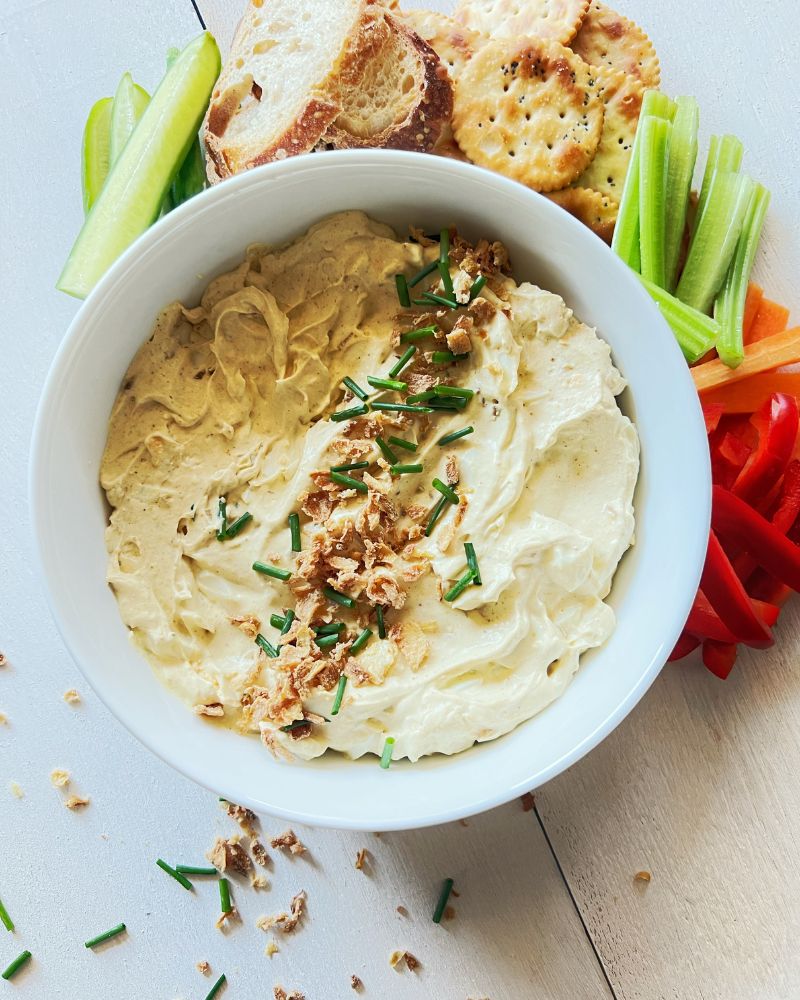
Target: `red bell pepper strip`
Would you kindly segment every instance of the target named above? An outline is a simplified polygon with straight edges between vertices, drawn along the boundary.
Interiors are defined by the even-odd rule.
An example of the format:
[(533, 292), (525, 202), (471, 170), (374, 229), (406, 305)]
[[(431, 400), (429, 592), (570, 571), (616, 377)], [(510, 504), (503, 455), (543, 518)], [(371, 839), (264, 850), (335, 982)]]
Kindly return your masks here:
[[(800, 591), (800, 549), (771, 523), (741, 498), (715, 484), (712, 488), (712, 539), (715, 532), (739, 546), (750, 554), (758, 563), (778, 580), (796, 591)], [(726, 620), (714, 597), (703, 584), (703, 589), (720, 616)], [(730, 628), (732, 623), (726, 621)]]
[(721, 679), (726, 679), (730, 673), (735, 662), (737, 653), (737, 648), (735, 644), (719, 642), (709, 639), (703, 643), (702, 657), (704, 665), (714, 674)]
[(788, 534), (800, 515), (800, 460), (792, 459), (787, 466), (783, 478), (776, 508), (771, 517), (772, 524), (784, 534)]
[(752, 450), (749, 446), (738, 434), (731, 430), (726, 430), (724, 426), (719, 428), (712, 438), (711, 451), (712, 476), (713, 482), (730, 488), (737, 479), (750, 458)]
[[(725, 643), (737, 643), (740, 639), (721, 620), (701, 590), (697, 594), (688, 618), (684, 628), (685, 632), (694, 636), (701, 640), (710, 639)], [(763, 622), (770, 627), (775, 624), (780, 612), (780, 608), (771, 603), (750, 598), (750, 602), (754, 611)]]
[(753, 417), (751, 421), (759, 432), (758, 444), (733, 484), (732, 490), (735, 494), (752, 503), (766, 496), (784, 473), (792, 456), (797, 438), (800, 419), (797, 402), (794, 397), (784, 393), (774, 393)]
[[(743, 586), (713, 529), (710, 534), (706, 560), (701, 580), (701, 589), (724, 624), (742, 642), (757, 648), (767, 648), (774, 641), (770, 630), (754, 610)], [(718, 491), (750, 510), (745, 503), (721, 488), (715, 486), (712, 507), (712, 527), (716, 528), (713, 519), (717, 502), (716, 495)]]
[(700, 644), (700, 640), (684, 631), (679, 638), (673, 650), (668, 659), (668, 662), (674, 662), (687, 656), (697, 648)]
[(717, 428), (720, 420), (724, 412), (724, 407), (720, 404), (707, 404), (703, 403), (702, 407), (707, 435), (711, 435)]

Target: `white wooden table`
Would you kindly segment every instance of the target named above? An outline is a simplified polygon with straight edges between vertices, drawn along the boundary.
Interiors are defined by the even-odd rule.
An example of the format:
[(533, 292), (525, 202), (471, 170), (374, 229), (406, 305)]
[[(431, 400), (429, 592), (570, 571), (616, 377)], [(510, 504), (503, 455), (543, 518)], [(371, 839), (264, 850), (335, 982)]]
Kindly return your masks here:
[[(791, 1000), (800, 996), (800, 842), (800, 701), (798, 605), (783, 615), (774, 651), (742, 656), (729, 682), (721, 684), (695, 664), (668, 668), (634, 714), (588, 758), (539, 792), (532, 813), (515, 803), (460, 825), (381, 837), (299, 830), (311, 860), (276, 857), (267, 892), (234, 890), (244, 921), (223, 935), (213, 927), (218, 908), (213, 884), (188, 895), (154, 866), (155, 858), (198, 860), (217, 834), (235, 832), (212, 795), (184, 780), (134, 742), (89, 691), (55, 633), (32, 562), (25, 485), (30, 428), (44, 374), (77, 305), (52, 287), (80, 222), (79, 139), (87, 109), (129, 69), (148, 88), (161, 76), (167, 46), (184, 43), (200, 29), (193, 0), (3, 0), (0, 9), (0, 300), (2, 307), (0, 502), (4, 525), (0, 555), (0, 645), (10, 664), (0, 671), (0, 709), (9, 719), (0, 729), (0, 892), (19, 928), (13, 936), (0, 929), (0, 968), (26, 947), (35, 959), (13, 984), (0, 983), (0, 995), (71, 1000), (204, 998), (211, 984), (194, 967), (202, 959), (229, 977), (225, 998), (267, 999), (278, 982), (317, 1000), (351, 997), (350, 974), (361, 976), (367, 997), (517, 1000), (657, 1000)], [(746, 143), (746, 166), (773, 190), (773, 203), (757, 275), (774, 298), (797, 305), (800, 217), (796, 31), (792, 0), (697, 5), (696, 0), (620, 0), (619, 8), (648, 27), (661, 55), (666, 90), (698, 96), (705, 132), (736, 131)], [(269, 958), (255, 917), (280, 912), (299, 888), (308, 891), (308, 920), (295, 935), (275, 935), (281, 951)], [(225, 47), (240, 0), (196, 0), (200, 14)], [(58, 766), (73, 772), (73, 790), (92, 796), (88, 809), (70, 813), (48, 776)], [(456, 878), (455, 918), (439, 927), (429, 920), (442, 877)], [(128, 935), (93, 954), (81, 942), (122, 920)], [(416, 973), (392, 971), (389, 953), (408, 948), (422, 963)], [(355, 854), (363, 846), (372, 853), (367, 873), (354, 870)], [(65, 704), (61, 693), (75, 686), (83, 697), (79, 707)], [(632, 881), (640, 868), (653, 872), (647, 887)], [(280, 833), (283, 826), (264, 817), (265, 835)], [(13, 781), (25, 792), (20, 800), (10, 794)]]

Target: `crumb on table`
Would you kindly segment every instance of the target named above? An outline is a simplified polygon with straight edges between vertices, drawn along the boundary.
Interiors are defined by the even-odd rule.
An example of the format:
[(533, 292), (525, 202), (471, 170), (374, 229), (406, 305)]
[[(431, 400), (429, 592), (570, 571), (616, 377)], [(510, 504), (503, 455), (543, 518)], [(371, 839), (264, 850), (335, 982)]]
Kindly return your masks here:
[(81, 703), (81, 697), (76, 689), (73, 688), (66, 691), (63, 696), (63, 700), (69, 704), (73, 705)]
[(635, 873), (633, 881), (646, 884), (651, 881), (651, 872), (644, 870)]
[(51, 784), (55, 787), (62, 788), (67, 786), (70, 781), (70, 772), (64, 769), (54, 769), (50, 774), (50, 778)]
[(90, 802), (90, 798), (87, 796), (71, 795), (64, 803), (65, 807), (71, 810), (81, 809), (87, 806)]
[(282, 834), (272, 839), (270, 843), (274, 849), (286, 849), (293, 855), (300, 855), (306, 852), (306, 848), (298, 839), (293, 830), (289, 829)]
[(368, 859), (368, 852), (365, 848), (361, 848), (358, 852), (356, 856), (355, 863), (355, 868), (358, 870), (363, 870), (365, 863)]
[(406, 950), (396, 950), (391, 955), (389, 961), (392, 968), (397, 968), (404, 961), (408, 970), (414, 972), (420, 965), (418, 959), (412, 954)]
[(197, 969), (203, 976), (208, 976), (211, 972), (211, 966), (209, 962), (205, 961), (201, 961), (196, 964)]
[(24, 798), (24, 791), (20, 785), (15, 781), (12, 780), (9, 785), (11, 793), (15, 798), (20, 799)]
[(358, 991), (363, 989), (363, 983), (361, 979), (357, 975), (353, 974), (351, 975), (350, 984), (352, 989)]

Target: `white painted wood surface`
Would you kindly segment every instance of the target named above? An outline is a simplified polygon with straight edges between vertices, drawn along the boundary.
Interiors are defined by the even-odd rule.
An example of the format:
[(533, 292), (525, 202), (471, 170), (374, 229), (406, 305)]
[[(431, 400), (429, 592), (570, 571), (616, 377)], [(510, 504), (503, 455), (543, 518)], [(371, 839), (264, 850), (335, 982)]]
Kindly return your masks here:
[[(347, 997), (351, 972), (365, 980), (367, 996), (567, 1000), (612, 996), (582, 928), (583, 918), (617, 997), (630, 999), (787, 1000), (800, 996), (798, 839), (800, 747), (797, 608), (783, 616), (777, 650), (745, 657), (725, 685), (696, 667), (668, 668), (638, 710), (591, 756), (536, 795), (541, 816), (582, 914), (576, 914), (535, 817), (514, 804), (462, 825), (378, 838), (304, 830), (313, 860), (275, 858), (268, 891), (234, 890), (245, 922), (224, 936), (212, 928), (217, 908), (214, 885), (200, 885), (194, 899), (154, 867), (154, 858), (198, 860), (216, 834), (235, 829), (209, 794), (185, 781), (137, 745), (89, 692), (55, 634), (30, 559), (24, 488), (29, 434), (39, 387), (75, 305), (52, 286), (80, 221), (79, 136), (87, 110), (129, 68), (148, 87), (160, 76), (165, 50), (197, 33), (191, 0), (130, 0), (125, 6), (82, 0), (5, 0), (0, 10), (0, 126), (4, 136), (16, 136), (14, 155), (4, 155), (0, 184), (0, 300), (4, 306), (0, 502), (7, 524), (0, 549), (0, 645), (12, 664), (0, 672), (0, 707), (11, 723), (0, 727), (0, 893), (19, 926), (13, 937), (0, 930), (0, 966), (28, 946), (36, 960), (9, 991), (37, 998), (202, 998), (210, 987), (193, 966), (204, 958), (231, 980), (225, 997), (268, 998), (275, 983), (304, 989), (309, 1000)], [(759, 276), (773, 297), (796, 303), (795, 274), (800, 252), (800, 204), (794, 178), (798, 157), (794, 4), (781, 0), (757, 7), (735, 0), (697, 13), (695, 0), (624, 0), (618, 7), (648, 27), (661, 55), (665, 87), (672, 93), (694, 93), (701, 101), (704, 132), (734, 130), (746, 143), (748, 168), (774, 190)], [(252, 925), (257, 914), (279, 912), (299, 888), (308, 890), (308, 924), (293, 937), (277, 936), (281, 951), (271, 959), (262, 954), (267, 937)], [(92, 803), (82, 815), (68, 812), (47, 777), (53, 767), (67, 767)], [(237, 15), (240, 0), (197, 0), (208, 25), (223, 41)], [(457, 878), (456, 919), (437, 929), (428, 918), (444, 874)], [(128, 922), (128, 937), (92, 955), (81, 941), (121, 920)], [(388, 955), (406, 947), (423, 963), (417, 974), (389, 970)], [(366, 845), (375, 859), (369, 876), (353, 869), (354, 853)], [(65, 705), (60, 694), (75, 685), (85, 698), (80, 708)], [(653, 871), (651, 885), (637, 888), (631, 878), (640, 868)], [(8, 794), (13, 779), (26, 790), (20, 801)]]

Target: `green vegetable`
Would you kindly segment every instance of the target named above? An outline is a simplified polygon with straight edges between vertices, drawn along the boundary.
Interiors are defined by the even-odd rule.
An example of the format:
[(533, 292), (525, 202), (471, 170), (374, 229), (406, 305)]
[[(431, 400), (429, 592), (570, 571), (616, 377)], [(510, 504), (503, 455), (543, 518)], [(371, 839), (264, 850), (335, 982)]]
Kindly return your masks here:
[(435, 396), (448, 397), (452, 397), (458, 399), (471, 399), (474, 395), (474, 390), (462, 387), (445, 385), (435, 385), (433, 391)]
[(192, 883), (181, 874), (161, 859), (157, 859), (156, 863), (159, 867), (182, 885), (186, 889), (189, 891), (193, 890)]
[(470, 288), (469, 298), (469, 302), (474, 301), (483, 289), (488, 279), (483, 275), (479, 275)]
[(188, 875), (205, 876), (217, 876), (217, 871), (216, 867), (184, 865), (178, 864), (174, 866), (176, 871), (182, 874)]
[(350, 390), (353, 395), (364, 401), (368, 400), (368, 395), (354, 380), (349, 377), (342, 378), (342, 383)]
[(458, 495), (452, 487), (442, 481), (438, 478), (434, 478), (432, 484), (434, 488), (450, 501), (454, 505), (460, 505), (460, 499)]
[(291, 551), (296, 552), (300, 552), (302, 547), (299, 514), (293, 512), (288, 515), (288, 524), (290, 529), (291, 545)]
[(665, 94), (655, 90), (647, 90), (644, 95), (637, 132), (634, 141), (619, 208), (611, 247), (617, 255), (638, 273), (640, 269), (639, 228), (639, 163), (642, 134), (641, 128), (645, 119), (652, 116), (672, 121), (675, 111), (675, 105)]
[(478, 586), (482, 586), (482, 580), (473, 543), (465, 541), (464, 545), (468, 566), (472, 572), (474, 585)]
[(365, 414), (369, 411), (369, 406), (364, 404), (360, 404), (344, 410), (335, 412), (330, 417), (331, 421), (336, 422), (340, 422), (352, 419)]
[(367, 643), (373, 634), (372, 630), (368, 628), (365, 628), (352, 644), (349, 651), (351, 655), (357, 654)]
[(665, 254), (666, 202), (669, 151), (672, 124), (662, 118), (648, 117), (640, 124), (641, 142), (639, 157), (639, 211), (641, 275), (662, 287), (666, 285)]
[(15, 926), (7, 910), (0, 899), (0, 922), (2, 922), (8, 932), (12, 932), (15, 930)]
[(330, 467), (330, 472), (344, 472), (368, 468), (372, 463), (368, 461), (363, 461), (361, 462), (347, 463)]
[[(418, 329), (405, 332), (400, 336), (400, 342), (404, 343), (418, 341), (434, 335), (437, 328), (433, 325), (429, 325)], [(436, 264), (433, 265), (435, 269)]]
[(372, 409), (395, 412), (407, 412), (417, 414), (423, 414), (432, 412), (430, 407), (418, 406), (405, 403), (396, 403), (376, 402), (372, 404)]
[(226, 982), (226, 978), (225, 974), (222, 974), (212, 987), (204, 1000), (214, 1000), (222, 987)]
[(371, 376), (367, 376), (367, 380), (370, 385), (375, 388), (399, 392), (405, 392), (408, 388), (407, 383), (402, 381), (390, 378), (383, 378)]
[(394, 436), (390, 436), (388, 441), (398, 447), (411, 452), (416, 452), (418, 448), (417, 444)]
[(416, 351), (416, 347), (413, 344), (407, 348), (403, 354), (392, 367), (389, 372), (389, 376), (391, 379), (395, 379), (411, 360)]
[(90, 949), (115, 937), (122, 933), (126, 930), (126, 926), (124, 923), (120, 923), (109, 930), (85, 942), (85, 948)]
[(353, 608), (355, 605), (355, 599), (340, 592), (329, 586), (323, 587), (323, 594), (331, 601), (342, 606), (349, 608)]
[(321, 626), (312, 626), (317, 635), (325, 635), (337, 633), (337, 634), (344, 630), (345, 626), (343, 622), (334, 622)]
[(113, 167), (118, 160), (127, 142), (150, 102), (150, 95), (140, 86), (134, 82), (130, 73), (126, 72), (122, 77), (115, 93), (111, 115), (109, 149), (109, 166)]
[(472, 569), (468, 569), (466, 573), (445, 593), (443, 599), (447, 602), (454, 602), (474, 581), (474, 573)]
[(84, 213), (88, 214), (99, 194), (109, 170), (111, 117), (113, 100), (110, 96), (97, 101), (91, 109), (84, 128), (82, 147), (82, 188)]
[(750, 201), (731, 265), (715, 305), (715, 317), (720, 323), (721, 331), (716, 343), (718, 353), (723, 362), (731, 367), (736, 367), (744, 359), (743, 334), (743, 321), (747, 289), (754, 259), (770, 200), (770, 192), (756, 182)]
[(337, 644), (340, 640), (339, 633), (331, 633), (317, 636), (314, 641), (320, 649), (324, 649), (331, 648)]
[(449, 433), (438, 439), (437, 444), (440, 446), (444, 446), (475, 432), (473, 426), (468, 426), (457, 431)]
[(724, 280), (742, 230), (747, 210), (754, 188), (754, 182), (746, 175), (718, 170), (712, 177), (705, 206), (695, 228), (684, 267), (675, 294), (680, 300), (701, 312), (708, 312)]
[(713, 347), (720, 333), (720, 325), (716, 320), (688, 306), (662, 289), (644, 279), (640, 279), (647, 290), (658, 305), (663, 317), (670, 326), (683, 353), (689, 363), (697, 361)]
[(346, 675), (340, 675), (331, 711), (331, 715), (333, 716), (338, 714), (341, 706), (347, 681)]
[(219, 525), (216, 534), (217, 541), (224, 541), (226, 537), (228, 524), (227, 517), (227, 505), (225, 497), (220, 497), (218, 501), (218, 511)]
[(742, 143), (736, 136), (728, 134), (721, 136), (711, 136), (708, 154), (695, 217), (695, 226), (705, 207), (708, 197), (711, 183), (716, 172), (722, 171), (735, 173), (739, 171), (744, 151)]
[(390, 766), (392, 759), (392, 754), (395, 742), (394, 737), (387, 737), (384, 746), (380, 762), (380, 767), (387, 770)]
[(342, 473), (334, 472), (329, 472), (330, 479), (338, 484), (350, 489), (354, 489), (362, 493), (368, 493), (368, 488), (367, 484), (361, 481)]
[(677, 97), (676, 110), (672, 125), (667, 176), (665, 240), (664, 255), (665, 259), (666, 289), (673, 291), (677, 282), (679, 258), (685, 227), (692, 181), (698, 150), (699, 107), (693, 97)]
[(414, 305), (421, 305), (425, 306), (434, 305), (442, 305), (454, 309), (458, 308), (459, 304), (454, 298), (450, 298), (434, 293), (428, 292), (424, 292), (420, 299), (414, 299)]
[(402, 475), (419, 473), (423, 471), (423, 465), (418, 463), (412, 464), (393, 464), (390, 469), (392, 475)]
[(226, 528), (225, 535), (226, 538), (232, 538), (236, 537), (249, 521), (252, 520), (252, 514), (249, 512), (245, 512), (230, 525)]
[(439, 924), (443, 916), (448, 901), (453, 888), (454, 882), (452, 878), (446, 878), (443, 883), (439, 898), (433, 916), (433, 922)]
[(376, 615), (378, 630), (378, 635), (380, 639), (385, 639), (386, 635), (384, 615), (384, 608), (380, 605), (376, 605)]
[(58, 289), (79, 298), (85, 298), (116, 258), (156, 219), (175, 174), (196, 137), (220, 68), (219, 50), (212, 36), (206, 31), (186, 47), (166, 74), (142, 116), (137, 127), (112, 167), (100, 193), (77, 238), (57, 284)]
[(395, 452), (391, 449), (381, 436), (377, 436), (375, 442), (386, 460), (393, 465), (398, 463), (399, 459)]
[(255, 639), (255, 643), (271, 658), (277, 658), (279, 655), (279, 650), (274, 646), (260, 633), (258, 633)]
[(30, 951), (25, 950), (0, 974), (0, 978), (7, 981), (12, 979), (21, 968), (29, 961), (32, 956)]
[(401, 306), (408, 308), (411, 304), (409, 289), (407, 281), (403, 274), (396, 274), (395, 277), (396, 288), (399, 301)]
[(230, 884), (227, 878), (220, 878), (218, 885), (219, 885), (219, 890), (221, 910), (222, 913), (230, 913), (232, 909), (232, 905), (230, 895)]
[(426, 537), (430, 536), (436, 524), (449, 502), (448, 497), (442, 496), (431, 513), (424, 533)]
[(292, 575), (291, 571), (281, 569), (277, 567), (256, 560), (252, 565), (252, 569), (260, 573), (284, 582), (288, 580)]
[(411, 278), (408, 282), (408, 286), (409, 288), (413, 287), (437, 269), (439, 265), (438, 259), (426, 265)]
[(198, 136), (191, 146), (175, 177), (170, 191), (172, 206), (176, 207), (203, 191), (207, 185), (207, 179), (205, 159), (202, 146)]

